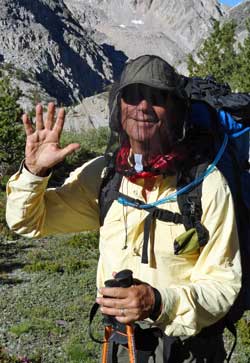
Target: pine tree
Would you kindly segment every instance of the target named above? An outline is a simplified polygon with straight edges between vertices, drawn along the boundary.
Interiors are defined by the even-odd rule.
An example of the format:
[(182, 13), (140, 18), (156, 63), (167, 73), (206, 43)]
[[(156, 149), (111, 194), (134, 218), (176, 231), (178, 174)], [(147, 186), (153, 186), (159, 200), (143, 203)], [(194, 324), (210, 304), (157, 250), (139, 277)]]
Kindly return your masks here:
[(250, 92), (250, 22), (249, 20), (246, 24), (247, 30), (247, 35), (244, 40), (242, 44), (240, 42), (238, 45), (237, 65), (237, 69), (234, 73), (233, 77), (232, 78), (233, 88), (240, 92)]
[(218, 82), (224, 82), (226, 81), (230, 83), (232, 81), (233, 75), (237, 68), (237, 55), (235, 47), (235, 36), (236, 24), (233, 22), (228, 22), (221, 25), (218, 21), (215, 21), (213, 30), (209, 37), (205, 40), (197, 54), (197, 62), (190, 53), (188, 59), (188, 70), (191, 76), (197, 76), (204, 77), (211, 74)]
[(17, 88), (11, 86), (9, 78), (0, 74), (0, 167), (3, 168), (3, 165), (15, 164), (19, 163), (23, 156), (24, 148), (24, 135), (22, 126), (21, 121), (21, 114), (22, 112), (18, 102), (17, 102), (21, 95), (21, 91)]

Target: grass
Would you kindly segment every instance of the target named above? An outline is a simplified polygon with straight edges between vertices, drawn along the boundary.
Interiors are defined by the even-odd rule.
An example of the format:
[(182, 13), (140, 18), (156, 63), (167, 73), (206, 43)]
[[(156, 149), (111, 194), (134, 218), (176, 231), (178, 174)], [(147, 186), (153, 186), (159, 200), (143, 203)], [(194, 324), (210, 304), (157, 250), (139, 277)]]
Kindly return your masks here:
[[(98, 254), (98, 233), (83, 233), (75, 235), (47, 238), (36, 241), (23, 239), (1, 244), (0, 257), (1, 272), (0, 277), (0, 292), (2, 297), (0, 301), (0, 347), (4, 347), (0, 353), (0, 363), (17, 363), (21, 362), (42, 363), (97, 363), (100, 356), (101, 346), (91, 341), (88, 335), (88, 322), (90, 309), (95, 299), (96, 290), (95, 279)], [(239, 341), (231, 363), (248, 363), (250, 354), (250, 340), (249, 315), (247, 314), (238, 324), (238, 337)], [(95, 336), (102, 340), (103, 330), (100, 313), (93, 322), (93, 331)], [(229, 350), (233, 341), (230, 334), (226, 333), (227, 350)], [(48, 268), (53, 264), (62, 266), (60, 270)], [(37, 268), (39, 260), (43, 262), (43, 268)], [(72, 259), (77, 267), (72, 268)], [(79, 260), (85, 263), (78, 265)], [(25, 361), (20, 359), (30, 359)]]
[[(0, 287), (1, 295), (5, 298), (0, 300), (0, 309), (2, 313), (0, 320), (0, 345), (16, 357), (28, 357), (44, 363), (61, 363), (94, 362), (98, 361), (101, 346), (92, 342), (88, 336), (88, 317), (90, 309), (95, 300), (96, 291), (95, 282), (96, 269), (98, 254), (98, 235), (94, 233), (84, 233), (67, 237), (51, 238), (35, 241), (20, 240), (9, 244), (2, 244), (1, 249), (3, 258), (0, 262), (8, 255), (9, 265), (8, 274), (0, 274)], [(101, 319), (99, 315), (94, 323), (94, 329), (97, 335), (102, 335)], [(10, 267), (21, 265), (21, 269), (14, 269)], [(59, 270), (50, 266), (62, 266)], [(44, 264), (38, 264), (40, 259)]]

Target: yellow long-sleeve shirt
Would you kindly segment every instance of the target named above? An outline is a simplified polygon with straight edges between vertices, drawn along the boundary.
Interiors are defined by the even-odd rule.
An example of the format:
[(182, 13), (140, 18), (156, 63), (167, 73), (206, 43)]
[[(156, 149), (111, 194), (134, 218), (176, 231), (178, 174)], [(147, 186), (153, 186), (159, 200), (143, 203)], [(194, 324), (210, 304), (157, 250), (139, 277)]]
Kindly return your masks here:
[[(241, 270), (239, 245), (232, 198), (227, 183), (219, 171), (215, 170), (204, 180), (202, 188), (202, 223), (209, 232), (209, 240), (205, 247), (192, 252), (175, 255), (173, 245), (175, 238), (185, 232), (184, 225), (156, 220), (149, 244), (149, 264), (141, 264), (144, 225), (144, 221), (147, 215), (146, 211), (124, 206), (114, 201), (105, 218), (104, 224), (100, 229), (100, 255), (97, 273), (97, 287), (103, 286), (105, 280), (112, 278), (112, 272), (127, 268), (131, 269), (135, 278), (142, 280), (157, 288), (161, 294), (163, 305), (162, 313), (155, 324), (161, 327), (167, 335), (182, 336), (196, 335), (203, 327), (211, 325), (225, 315), (236, 298), (241, 286)], [(33, 175), (23, 168), (10, 178), (7, 188), (7, 221), (11, 229), (20, 234), (30, 237), (37, 237), (59, 233), (75, 232), (99, 228), (99, 217), (98, 196), (104, 162), (102, 156), (87, 163), (73, 172), (61, 187), (54, 189), (46, 189), (49, 178), (44, 178)], [(150, 203), (168, 196), (176, 190), (176, 178), (172, 176), (164, 179), (159, 175), (151, 191), (147, 193), (147, 202)], [(145, 192), (142, 179), (133, 184), (124, 177), (119, 191), (134, 198), (144, 200)], [(177, 202), (163, 204), (162, 208), (179, 213)], [(126, 242), (128, 248), (123, 248)]]

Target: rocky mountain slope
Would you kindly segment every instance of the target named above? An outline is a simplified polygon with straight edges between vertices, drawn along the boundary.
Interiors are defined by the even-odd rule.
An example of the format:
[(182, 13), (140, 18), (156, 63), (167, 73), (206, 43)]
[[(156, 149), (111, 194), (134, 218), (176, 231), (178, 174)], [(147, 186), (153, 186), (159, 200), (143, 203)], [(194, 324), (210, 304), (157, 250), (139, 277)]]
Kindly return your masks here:
[[(245, 30), (245, 19), (249, 17), (250, 7), (250, 0), (246, 1), (240, 5), (231, 9), (221, 6), (217, 0), (78, 0), (2, 0), (0, 6), (0, 67), (11, 74), (15, 84), (23, 90), (25, 95), (21, 101), (23, 108), (30, 108), (38, 101), (46, 102), (53, 99), (59, 104), (72, 105), (86, 98), (87, 108), (91, 115), (95, 114), (99, 104), (88, 97), (100, 92), (119, 75), (121, 69), (127, 58), (135, 57), (144, 53), (158, 54), (178, 68), (181, 72), (185, 72), (185, 65), (186, 55), (190, 52), (194, 52), (212, 28), (214, 19), (221, 20), (235, 19), (240, 23), (238, 28), (240, 39), (244, 38)], [(100, 110), (106, 110), (101, 101)], [(88, 115), (85, 120), (90, 120)]]
[(92, 27), (95, 38), (99, 43), (105, 43), (114, 45), (116, 49), (122, 49), (128, 57), (134, 57), (141, 54), (150, 53), (158, 54), (166, 59), (171, 63), (176, 64), (184, 59), (186, 54), (192, 51), (199, 45), (201, 41), (209, 32), (212, 27), (214, 19), (220, 20), (225, 14), (224, 10), (219, 4), (217, 0), (171, 0), (167, 1), (161, 0), (129, 0), (125, 1), (121, 0), (64, 0), (69, 9), (74, 13), (78, 13), (78, 21), (86, 28)]
[(90, 128), (94, 128), (103, 127), (108, 125), (108, 112), (109, 114), (108, 105), (108, 92), (104, 92), (90, 97), (85, 98), (77, 105), (73, 107), (68, 108), (64, 128), (64, 130), (73, 132), (77, 132), (84, 131)]
[(230, 9), (228, 11), (226, 15), (225, 20), (234, 20), (237, 24), (237, 30), (238, 40), (241, 41), (245, 38), (247, 32), (246, 29), (246, 20), (250, 19), (250, 0), (246, 0), (241, 3), (241, 4)]
[(94, 41), (86, 29), (82, 28), (62, 0), (18, 0), (12, 1), (2, 0), (0, 16), (0, 59), (6, 68), (6, 63), (11, 70), (19, 70), (19, 75), (22, 81), (26, 81), (20, 72), (25, 73), (29, 83), (38, 85), (38, 90), (42, 90), (61, 103), (68, 104), (79, 100), (84, 96), (88, 96), (103, 89), (103, 87), (113, 79), (114, 68), (105, 49)]

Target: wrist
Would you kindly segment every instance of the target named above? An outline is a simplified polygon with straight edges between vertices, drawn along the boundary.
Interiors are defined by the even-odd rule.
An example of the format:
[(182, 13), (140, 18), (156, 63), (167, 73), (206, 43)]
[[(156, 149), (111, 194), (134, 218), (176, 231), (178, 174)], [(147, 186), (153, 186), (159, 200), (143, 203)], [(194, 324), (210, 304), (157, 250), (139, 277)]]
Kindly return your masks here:
[(24, 162), (24, 166), (26, 169), (27, 170), (32, 174), (40, 177), (45, 177), (49, 175), (50, 173), (50, 169), (46, 168), (41, 168), (40, 166), (40, 168), (33, 165), (27, 164), (25, 160)]
[(161, 313), (162, 305), (162, 301), (160, 292), (155, 288), (153, 286), (152, 288), (154, 296), (154, 302), (152, 306), (151, 312), (150, 313), (149, 318), (154, 321), (157, 320), (157, 319)]

